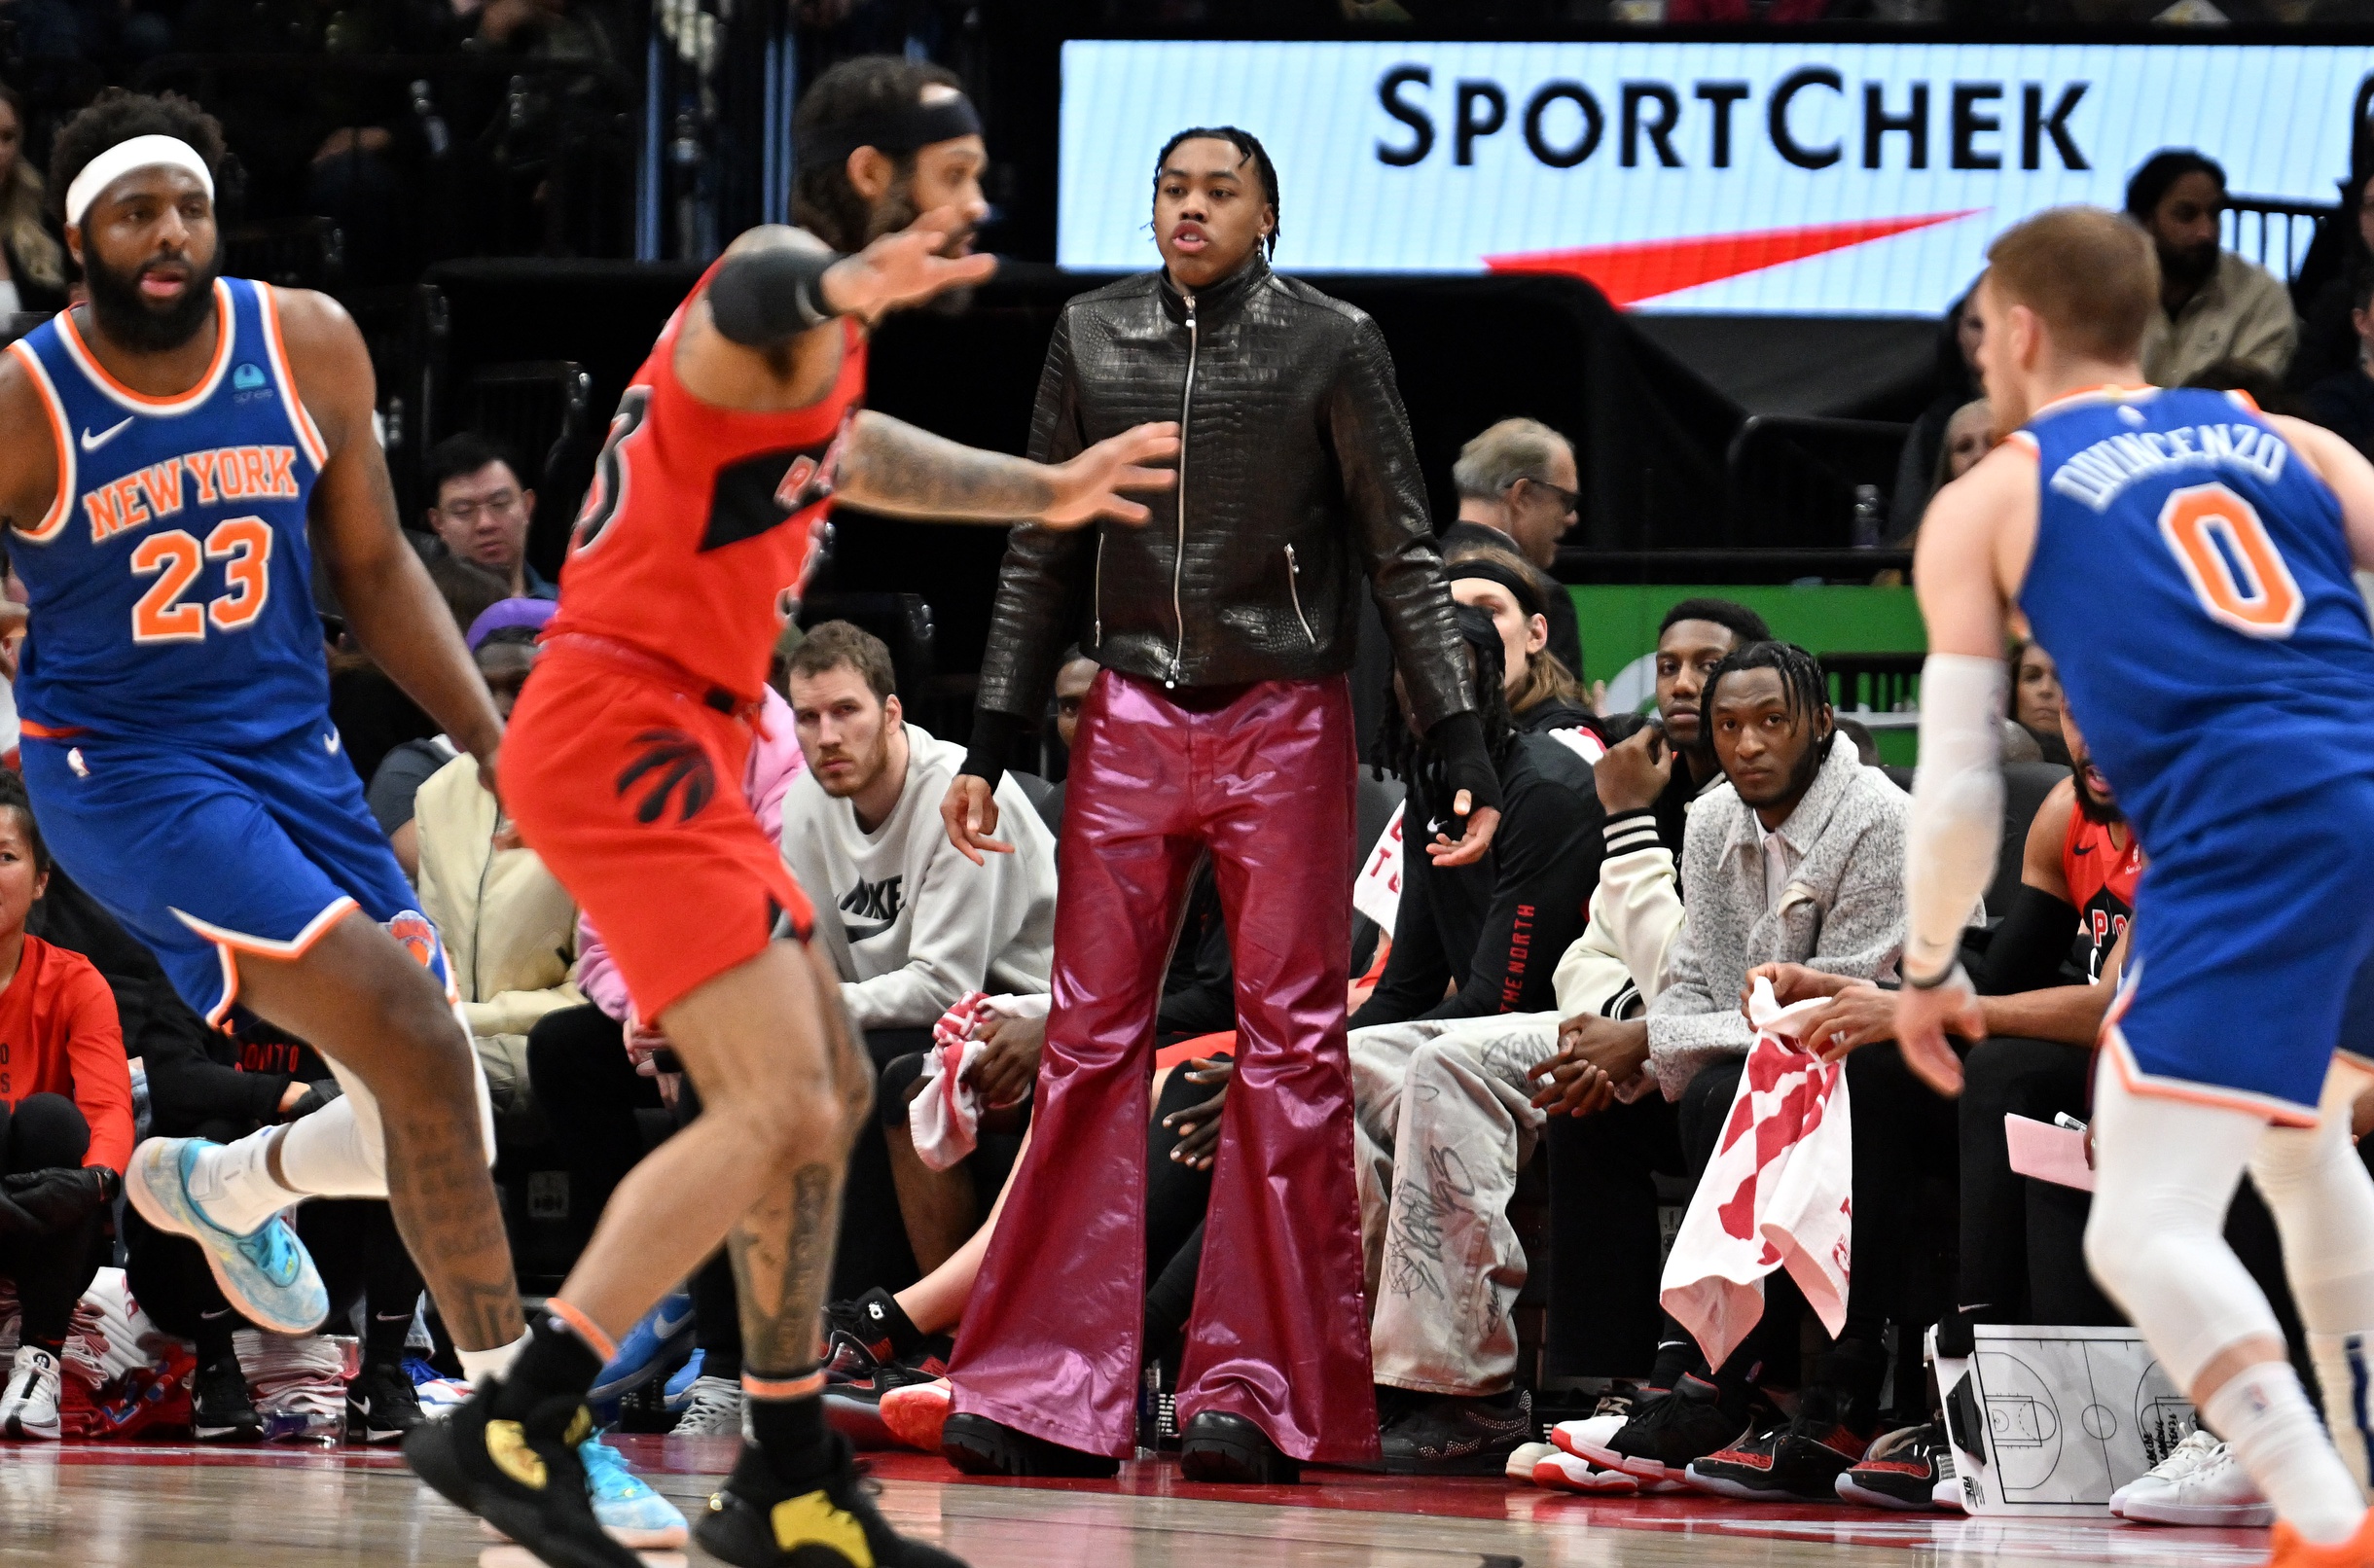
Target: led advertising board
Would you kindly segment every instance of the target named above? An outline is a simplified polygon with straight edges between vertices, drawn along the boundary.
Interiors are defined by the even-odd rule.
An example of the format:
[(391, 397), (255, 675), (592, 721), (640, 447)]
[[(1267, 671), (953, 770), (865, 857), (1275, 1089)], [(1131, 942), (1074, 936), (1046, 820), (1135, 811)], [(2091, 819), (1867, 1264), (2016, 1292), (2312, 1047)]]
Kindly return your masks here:
[(1134, 269), (1157, 264), (1148, 224), (1154, 157), (1170, 132), (1196, 125), (1238, 125), (1264, 139), (1282, 183), (1279, 266), (1297, 270), (1566, 271), (1592, 277), (1619, 305), (1670, 311), (1933, 315), (1977, 275), (1988, 239), (2023, 215), (2063, 202), (2121, 205), (2127, 175), (2159, 148), (2194, 147), (2223, 163), (2233, 193), (2329, 203), (2348, 163), (2348, 117), (2374, 47), (1639, 41), (1574, 43), (1076, 41), (1063, 46), (1059, 259), (1067, 267)]

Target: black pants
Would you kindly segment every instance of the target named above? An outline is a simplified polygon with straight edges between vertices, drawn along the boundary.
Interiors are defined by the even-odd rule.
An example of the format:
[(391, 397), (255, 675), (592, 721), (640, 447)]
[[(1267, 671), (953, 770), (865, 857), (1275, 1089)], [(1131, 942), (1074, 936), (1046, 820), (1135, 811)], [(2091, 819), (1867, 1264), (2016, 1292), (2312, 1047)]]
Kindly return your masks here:
[(1675, 1106), (1652, 1093), (1632, 1105), (1617, 1104), (1591, 1118), (1556, 1118), (1546, 1130), (1550, 1188), (1548, 1295), (1546, 1333), (1548, 1370), (1552, 1375), (1636, 1375), (1652, 1361), (1664, 1314), (1658, 1304), (1661, 1251), (1655, 1172), (1678, 1173), (1684, 1166)]
[(581, 1228), (578, 1246), (588, 1237), (618, 1185), (647, 1152), (645, 1134), (636, 1113), (663, 1106), (657, 1081), (637, 1074), (625, 1051), (623, 1026), (592, 1004), (545, 1015), (530, 1029), (527, 1051), (530, 1087), (569, 1171), (571, 1215)]
[[(365, 1361), (375, 1364), (401, 1362), (407, 1334), (424, 1286), (384, 1199), (310, 1199), (297, 1209), (297, 1230), (324, 1282), (331, 1307), (323, 1331), (343, 1334), (357, 1305), (365, 1307), (362, 1336)], [(199, 1247), (187, 1238), (157, 1230), (127, 1205), (126, 1211), (126, 1283), (132, 1295), (162, 1332), (193, 1340), (202, 1363), (232, 1352), (232, 1332), (249, 1325), (233, 1310), (216, 1285)], [(213, 1122), (196, 1128), (193, 1134), (225, 1143), (246, 1134), (247, 1128)]]
[[(874, 1287), (895, 1292), (916, 1281), (920, 1274), (905, 1227), (880, 1117), (869, 1117), (860, 1127), (850, 1153), (843, 1197), (831, 1297), (838, 1301), (853, 1300)], [(897, 1059), (928, 1050), (932, 1044), (930, 1027), (877, 1028), (862, 1032), (878, 1087), (884, 1070)]]
[[(19, 1301), (21, 1341), (55, 1352), (64, 1344), (75, 1304), (94, 1277), (101, 1259), (98, 1247), (107, 1212), (102, 1207), (82, 1221), (40, 1235), (0, 1234), (0, 1275), (14, 1281)], [(53, 1093), (36, 1093), (11, 1106), (0, 1102), (0, 1173), (15, 1175), (60, 1167), (81, 1168), (90, 1141), (89, 1123), (71, 1099)]]
[(2049, 1123), (2061, 1113), (2085, 1118), (2092, 1054), (2083, 1047), (2022, 1038), (1993, 1038), (1969, 1050), (1963, 1058), (1965, 1085), (1960, 1107), (1960, 1249), (1957, 1304), (1975, 1321), (2014, 1324), (2114, 1325), (2124, 1321), (2092, 1281), (2082, 1258), (2082, 1234), (2089, 1204), (2087, 1194), (2017, 1175), (2009, 1165), (2003, 1118), (2011, 1114)]
[[(1853, 1130), (1854, 1267), (1846, 1319), (1836, 1341), (1863, 1385), (1850, 1392), (1875, 1399), (1886, 1369), (1880, 1353), (1885, 1326), (1895, 1320), (1917, 1367), (1921, 1333), (1941, 1302), (1924, 1301), (1918, 1286), (1922, 1240), (1937, 1233), (1937, 1216), (1922, 1198), (1926, 1188), (1950, 1195), (1955, 1172), (1955, 1107), (1911, 1076), (1893, 1044), (1866, 1047), (1849, 1057), (1848, 1084)], [(1686, 1167), (1694, 1183), (1702, 1178), (1718, 1146), (1745, 1066), (1744, 1056), (1710, 1062), (1691, 1080), (1675, 1108)], [(1768, 1279), (1766, 1317), (1723, 1371), (1735, 1379), (1760, 1360), (1784, 1369), (1794, 1366), (1794, 1322), (1801, 1298), (1779, 1272)], [(1668, 1340), (1686, 1337), (1677, 1322), (1667, 1319)]]

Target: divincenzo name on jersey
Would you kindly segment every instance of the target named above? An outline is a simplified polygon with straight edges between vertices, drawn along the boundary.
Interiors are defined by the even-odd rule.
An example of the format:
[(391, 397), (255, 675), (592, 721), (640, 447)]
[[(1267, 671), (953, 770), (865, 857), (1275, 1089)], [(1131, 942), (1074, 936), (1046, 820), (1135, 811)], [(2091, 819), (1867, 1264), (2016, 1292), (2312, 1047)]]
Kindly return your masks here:
[(2101, 513), (2130, 484), (2150, 477), (2187, 468), (2233, 468), (2272, 484), (2281, 474), (2289, 450), (2275, 431), (2254, 423), (2239, 421), (2176, 427), (2163, 431), (2120, 432), (2094, 443), (2067, 459), (2051, 477), (2050, 488)]

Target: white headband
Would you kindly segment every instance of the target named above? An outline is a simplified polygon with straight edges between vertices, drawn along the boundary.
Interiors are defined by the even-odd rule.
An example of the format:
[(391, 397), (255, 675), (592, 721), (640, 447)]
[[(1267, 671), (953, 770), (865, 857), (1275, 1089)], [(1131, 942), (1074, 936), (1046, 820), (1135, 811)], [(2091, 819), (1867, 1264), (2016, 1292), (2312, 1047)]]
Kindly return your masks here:
[(162, 165), (183, 169), (195, 176), (212, 200), (215, 183), (204, 161), (189, 144), (175, 137), (162, 134), (146, 134), (119, 143), (96, 156), (71, 182), (64, 202), (65, 221), (79, 226), (90, 205), (117, 179), (136, 169)]

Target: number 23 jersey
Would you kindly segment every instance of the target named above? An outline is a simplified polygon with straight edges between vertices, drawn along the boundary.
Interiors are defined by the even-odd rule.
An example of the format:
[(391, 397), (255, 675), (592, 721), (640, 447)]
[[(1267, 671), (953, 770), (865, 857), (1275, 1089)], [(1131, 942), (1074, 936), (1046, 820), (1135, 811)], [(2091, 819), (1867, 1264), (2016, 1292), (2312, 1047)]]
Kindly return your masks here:
[(2051, 654), (2088, 746), (2155, 862), (2189, 853), (2259, 808), (2306, 796), (2345, 776), (2374, 781), (2374, 644), (2335, 496), (2244, 395), (2198, 389), (2107, 389), (2075, 394), (2048, 406), (2011, 438), (2038, 458), (2040, 505), (2034, 552), (2019, 598), (2037, 639)]
[(282, 343), (272, 289), (251, 280), (217, 280), (216, 351), (196, 387), (179, 397), (154, 398), (123, 386), (102, 368), (66, 311), (8, 347), (28, 374), (48, 412), (47, 430), (17, 435), (53, 443), (58, 485), (50, 510), (34, 523), (18, 518), (7, 537), (11, 563), (27, 588), (31, 619), (15, 695), (28, 733), (135, 735), (215, 749), (252, 748), (307, 728), (326, 729), (328, 688), (322, 632), (310, 595), (306, 503), (327, 452), (298, 395)]

